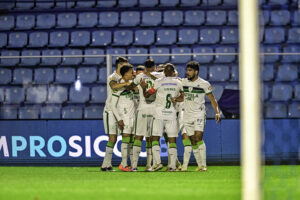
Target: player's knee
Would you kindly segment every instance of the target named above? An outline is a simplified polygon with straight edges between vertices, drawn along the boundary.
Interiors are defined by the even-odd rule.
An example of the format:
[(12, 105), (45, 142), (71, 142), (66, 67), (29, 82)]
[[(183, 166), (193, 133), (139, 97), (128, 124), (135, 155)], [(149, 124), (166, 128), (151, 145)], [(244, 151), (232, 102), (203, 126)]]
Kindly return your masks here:
[(159, 141), (159, 138), (161, 137), (157, 136), (153, 136), (152, 139), (152, 141)]
[(146, 142), (151, 142), (152, 140), (152, 138), (150, 137), (146, 137)]
[(189, 136), (185, 133), (183, 133), (182, 136), (182, 140), (187, 140), (188, 139), (189, 141)]
[(114, 143), (116, 143), (117, 140), (117, 136), (115, 135), (109, 135), (109, 142)]
[(170, 137), (169, 139), (169, 143), (176, 143), (176, 137)]
[(143, 140), (143, 136), (135, 136), (135, 140), (139, 140), (142, 141)]

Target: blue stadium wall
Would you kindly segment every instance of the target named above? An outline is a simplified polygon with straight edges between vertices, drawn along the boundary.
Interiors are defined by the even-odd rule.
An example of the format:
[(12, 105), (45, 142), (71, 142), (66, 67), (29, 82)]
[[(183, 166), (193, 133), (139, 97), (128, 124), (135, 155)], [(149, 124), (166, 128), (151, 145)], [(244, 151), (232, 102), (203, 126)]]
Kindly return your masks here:
[[(103, 120), (21, 120), (5, 120), (0, 122), (0, 164), (3, 165), (93, 165), (99, 165), (102, 161), (105, 154), (105, 148), (107, 137), (104, 132), (103, 124)], [(265, 159), (268, 162), (282, 163), (287, 162), (290, 164), (299, 162), (300, 138), (300, 119), (266, 119), (263, 124), (264, 136), (262, 139)], [(207, 146), (207, 155), (209, 164), (235, 164), (239, 163), (240, 157), (240, 120), (224, 120), (217, 126), (214, 120), (207, 120), (206, 129), (204, 138)], [(119, 137), (118, 143), (114, 150), (113, 164), (118, 165), (120, 161), (120, 146), (121, 142)], [(161, 143), (161, 155), (165, 164), (167, 160), (167, 148), (164, 140), (162, 138)], [(178, 137), (178, 151), (179, 159), (182, 160), (183, 154), (183, 145)], [(140, 165), (145, 163), (145, 153), (142, 153)], [(194, 157), (191, 161), (194, 162)]]

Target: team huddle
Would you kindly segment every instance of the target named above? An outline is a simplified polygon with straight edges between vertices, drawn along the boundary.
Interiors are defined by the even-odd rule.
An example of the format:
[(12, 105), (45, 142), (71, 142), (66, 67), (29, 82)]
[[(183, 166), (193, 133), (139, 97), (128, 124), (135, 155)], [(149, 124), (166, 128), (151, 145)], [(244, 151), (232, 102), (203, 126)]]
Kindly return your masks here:
[[(135, 72), (133, 67), (125, 57), (117, 57), (116, 62), (116, 71), (111, 74), (107, 79), (107, 98), (103, 116), (105, 131), (109, 136), (106, 148), (106, 153), (101, 167), (101, 171), (115, 171), (112, 167), (112, 153), (117, 140), (117, 136), (121, 134), (122, 138), (121, 151), (122, 159), (119, 169), (126, 172), (133, 171), (138, 171), (137, 167), (143, 139), (146, 138), (146, 146), (147, 162), (145, 171), (158, 171), (163, 168), (160, 155), (161, 150), (159, 140), (163, 135), (168, 145), (168, 166), (167, 171), (187, 171), (192, 151), (198, 166), (196, 171), (206, 171), (206, 148), (203, 138), (206, 117), (205, 102), (205, 96), (207, 95), (216, 113), (215, 118), (218, 124), (221, 119), (218, 104), (212, 93), (212, 88), (210, 84), (198, 76), (200, 64), (191, 60), (186, 66), (186, 74), (187, 78), (179, 78), (174, 65), (169, 63), (156, 67), (155, 62), (151, 59), (146, 60), (143, 66), (138, 66)], [(181, 133), (184, 150), (183, 165), (178, 161), (176, 140), (180, 131)], [(130, 164), (127, 162), (130, 157)]]

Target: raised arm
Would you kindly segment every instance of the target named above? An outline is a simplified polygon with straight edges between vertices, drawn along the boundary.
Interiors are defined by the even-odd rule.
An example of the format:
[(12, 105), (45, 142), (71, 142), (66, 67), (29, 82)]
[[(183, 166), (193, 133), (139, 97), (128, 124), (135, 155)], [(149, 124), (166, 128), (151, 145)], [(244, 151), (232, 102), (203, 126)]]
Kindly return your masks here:
[(121, 89), (121, 88), (129, 86), (131, 84), (128, 82), (121, 83), (117, 83), (117, 82), (112, 80), (109, 84), (112, 89), (115, 90)]

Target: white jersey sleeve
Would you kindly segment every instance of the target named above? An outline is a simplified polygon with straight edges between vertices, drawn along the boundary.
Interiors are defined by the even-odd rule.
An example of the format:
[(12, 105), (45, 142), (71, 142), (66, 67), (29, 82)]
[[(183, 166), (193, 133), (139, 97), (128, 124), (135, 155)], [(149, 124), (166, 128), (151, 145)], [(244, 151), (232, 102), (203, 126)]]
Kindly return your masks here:
[(139, 74), (134, 78), (133, 82), (135, 85), (139, 85), (141, 82), (144, 76), (144, 75), (145, 74), (141, 73)]
[(161, 79), (156, 79), (153, 84), (153, 88), (156, 90), (160, 87), (161, 87)]
[(212, 93), (212, 87), (209, 82), (206, 81), (203, 88), (205, 92), (206, 96), (207, 95)]

